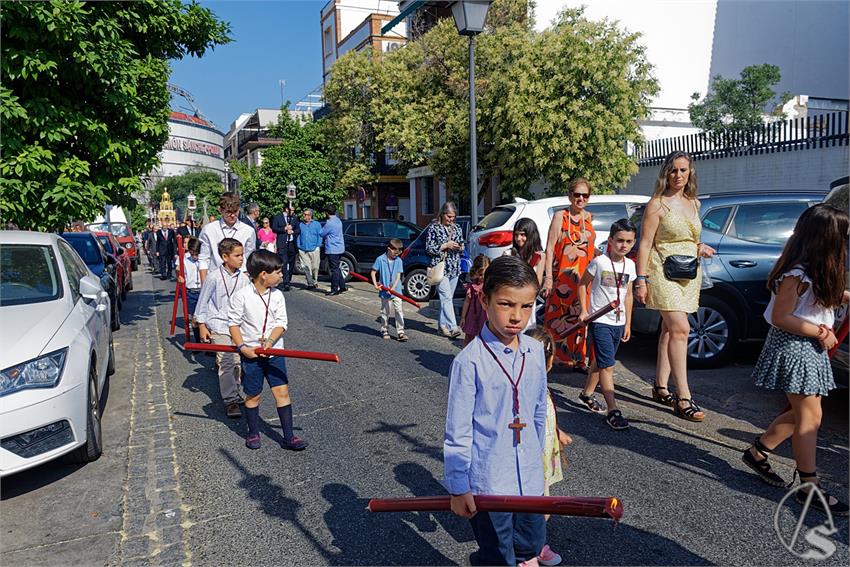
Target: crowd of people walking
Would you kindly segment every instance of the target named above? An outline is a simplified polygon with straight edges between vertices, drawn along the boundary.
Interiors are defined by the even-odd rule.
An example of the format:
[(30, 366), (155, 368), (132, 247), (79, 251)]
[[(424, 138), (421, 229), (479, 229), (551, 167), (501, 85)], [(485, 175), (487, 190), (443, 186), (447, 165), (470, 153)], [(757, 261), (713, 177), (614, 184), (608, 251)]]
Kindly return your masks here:
[[(616, 401), (614, 368), (620, 344), (630, 341), (633, 301), (659, 312), (662, 320), (651, 398), (684, 420), (700, 423), (708, 417), (688, 385), (687, 367), (688, 315), (698, 310), (703, 279), (701, 262), (717, 252), (702, 242), (696, 170), (692, 158), (686, 152), (672, 152), (662, 164), (639, 229), (628, 219), (619, 219), (611, 226), (604, 253), (598, 250), (592, 215), (586, 208), (593, 195), (590, 181), (580, 177), (568, 185), (569, 206), (553, 214), (544, 248), (536, 223), (526, 217), (515, 222), (511, 248), (498, 258), (473, 257), (458, 325), (454, 301), (466, 244), (453, 202), (445, 202), (424, 236), (429, 261), (428, 278), (438, 291), (437, 332), (450, 339), (464, 338), (464, 346), (451, 365), (444, 450), (446, 487), (452, 495), (452, 511), (470, 520), (480, 550), (472, 556), (476, 564), (558, 564), (562, 558), (546, 543), (544, 520), (535, 514), (484, 513), (475, 509), (475, 494), (541, 495), (561, 478), (560, 455), (571, 438), (559, 428), (547, 386), (547, 373), (555, 362), (588, 375), (578, 401), (591, 412), (603, 414), (609, 427), (622, 432), (631, 426)], [(283, 292), (291, 291), (296, 261), (302, 266), (308, 291), (319, 289), (320, 248), (324, 247), (330, 282), (326, 295), (336, 296), (348, 290), (339, 265), (345, 246), (341, 222), (332, 205), (322, 226), (309, 208), (298, 218), (291, 206), (261, 220), (259, 208), (249, 203), (241, 220), (239, 198), (226, 192), (218, 203), (219, 218), (198, 229), (188, 224), (178, 231), (187, 241), (185, 282), (193, 297), (192, 307), (198, 340), (234, 346), (236, 353), (217, 353), (220, 394), (228, 418), (248, 418), (247, 448), (259, 449), (258, 404), (264, 381), (269, 383), (283, 428), (286, 449), (303, 450), (308, 442), (293, 434), (291, 401), (285, 359), (263, 355), (259, 348), (282, 347), (288, 320)], [(766, 431), (741, 453), (743, 461), (765, 482), (778, 486), (786, 483), (767, 462), (773, 449), (790, 437), (800, 479), (817, 486), (816, 446), (821, 400), (835, 386), (826, 352), (835, 345), (832, 309), (850, 300), (844, 285), (845, 246), (821, 246), (822, 254), (809, 253), (816, 244), (847, 239), (848, 214), (823, 203), (804, 211), (768, 281), (772, 299), (764, 317), (772, 327), (754, 373), (757, 386), (785, 392), (789, 402)], [(397, 341), (407, 342), (401, 282), (404, 274), (403, 242), (391, 238), (369, 273), (380, 300), (380, 337), (391, 339), (389, 323), (393, 317)], [(157, 259), (160, 277), (169, 278), (174, 252), (174, 227), (164, 226), (150, 231), (144, 250)], [(847, 505), (830, 495), (824, 507), (834, 514), (847, 514)], [(545, 301), (542, 326), (534, 319), (535, 306)], [(604, 404), (593, 395), (600, 388)]]

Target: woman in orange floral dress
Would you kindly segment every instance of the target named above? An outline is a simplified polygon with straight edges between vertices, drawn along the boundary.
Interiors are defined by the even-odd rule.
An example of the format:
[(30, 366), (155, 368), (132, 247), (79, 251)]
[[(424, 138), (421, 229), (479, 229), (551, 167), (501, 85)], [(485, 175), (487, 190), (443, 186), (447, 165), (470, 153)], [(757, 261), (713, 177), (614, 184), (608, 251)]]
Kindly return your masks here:
[(579, 282), (594, 255), (595, 233), (591, 222), (592, 216), (585, 208), (591, 191), (589, 182), (582, 177), (570, 182), (569, 191), (570, 208), (556, 212), (551, 220), (546, 249), (545, 275), (542, 292), (547, 299), (545, 310), (544, 326), (555, 339), (555, 354), (562, 363), (577, 370), (586, 372), (585, 329), (564, 338), (558, 337), (562, 330), (577, 322), (581, 309), (577, 291)]

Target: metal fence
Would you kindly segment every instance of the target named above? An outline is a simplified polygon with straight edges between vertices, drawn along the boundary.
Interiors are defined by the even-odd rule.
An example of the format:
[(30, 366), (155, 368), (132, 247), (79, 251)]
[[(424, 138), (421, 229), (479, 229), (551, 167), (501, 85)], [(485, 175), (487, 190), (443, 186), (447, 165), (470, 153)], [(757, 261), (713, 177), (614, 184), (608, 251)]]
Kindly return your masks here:
[(686, 151), (696, 160), (715, 159), (719, 158), (803, 150), (807, 149), (850, 145), (850, 137), (848, 133), (848, 112), (840, 111), (825, 114), (769, 123), (748, 131), (724, 132), (717, 135), (704, 132), (679, 137), (662, 139), (649, 142), (637, 150), (636, 158), (638, 166), (649, 166), (660, 165), (668, 154), (674, 151)]

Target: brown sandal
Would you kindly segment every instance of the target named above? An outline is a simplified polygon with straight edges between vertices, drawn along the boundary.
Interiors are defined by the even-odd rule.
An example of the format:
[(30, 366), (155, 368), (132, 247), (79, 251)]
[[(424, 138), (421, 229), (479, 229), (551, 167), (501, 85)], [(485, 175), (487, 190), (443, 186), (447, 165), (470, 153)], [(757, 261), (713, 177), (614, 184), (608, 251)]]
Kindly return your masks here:
[[(683, 398), (678, 398), (673, 408), (676, 416), (689, 421), (696, 422), (701, 422), (705, 419), (705, 415), (698, 417), (694, 416), (699, 412), (702, 412), (701, 408), (691, 399)], [(679, 402), (687, 402), (687, 406), (683, 408), (679, 405)]]

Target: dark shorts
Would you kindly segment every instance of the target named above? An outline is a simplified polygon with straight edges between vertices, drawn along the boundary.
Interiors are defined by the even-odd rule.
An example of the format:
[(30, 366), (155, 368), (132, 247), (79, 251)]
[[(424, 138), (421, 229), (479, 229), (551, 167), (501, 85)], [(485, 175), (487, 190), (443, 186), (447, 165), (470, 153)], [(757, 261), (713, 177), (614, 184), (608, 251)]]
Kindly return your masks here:
[(188, 313), (190, 317), (192, 317), (196, 308), (200, 293), (200, 290), (192, 290), (187, 288), (186, 292), (187, 306)]
[(270, 388), (283, 385), (288, 385), (288, 379), (284, 357), (277, 356), (273, 357), (258, 357), (252, 360), (241, 355), (242, 379), (243, 390), (248, 397), (258, 396), (262, 391), (264, 378), (268, 383)]
[(598, 368), (603, 369), (615, 366), (615, 356), (624, 333), (625, 326), (618, 326), (595, 322), (589, 323), (589, 338), (593, 345), (596, 358), (596, 363)]

